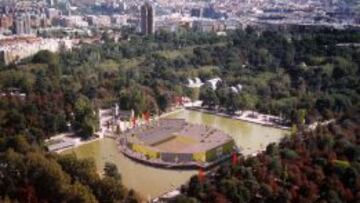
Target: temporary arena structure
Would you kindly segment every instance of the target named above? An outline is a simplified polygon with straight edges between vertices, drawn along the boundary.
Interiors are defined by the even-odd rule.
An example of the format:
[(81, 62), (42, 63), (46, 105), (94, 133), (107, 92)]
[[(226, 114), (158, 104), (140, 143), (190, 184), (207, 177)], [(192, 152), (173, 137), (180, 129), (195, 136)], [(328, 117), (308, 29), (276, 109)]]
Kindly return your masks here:
[(197, 165), (206, 166), (214, 162), (218, 161), (232, 153), (235, 147), (234, 140), (228, 135), (221, 131), (204, 125), (192, 124), (187, 123), (184, 119), (161, 119), (149, 126), (137, 128), (127, 133), (124, 138), (120, 140), (120, 148), (125, 155), (143, 162), (155, 165), (159, 165), (168, 167), (187, 166), (192, 166)]

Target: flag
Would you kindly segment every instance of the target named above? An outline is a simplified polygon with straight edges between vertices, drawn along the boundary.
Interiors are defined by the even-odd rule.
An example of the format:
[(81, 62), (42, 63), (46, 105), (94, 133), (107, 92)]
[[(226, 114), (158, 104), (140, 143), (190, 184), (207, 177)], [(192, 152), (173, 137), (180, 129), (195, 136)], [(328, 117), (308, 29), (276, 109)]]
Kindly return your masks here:
[(143, 112), (142, 115), (142, 120), (146, 123), (144, 124), (149, 124), (149, 120), (148, 115), (149, 114), (146, 110), (146, 112)]
[(145, 122), (146, 122), (146, 118), (144, 117), (146, 117), (145, 113), (147, 112), (143, 112), (142, 115), (142, 121)]
[(137, 121), (138, 125), (142, 125), (143, 123), (143, 121), (140, 115), (137, 117)]
[(160, 115), (158, 113), (157, 118), (157, 125), (159, 128), (160, 124)]
[(238, 163), (238, 157), (236, 152), (234, 152), (233, 151), (231, 160), (232, 162), (232, 166), (236, 166)]
[(180, 104), (180, 99), (177, 95), (176, 100), (176, 105), (179, 106)]
[(132, 127), (132, 119), (130, 116), (130, 118), (126, 125), (127, 129), (133, 128)]
[(201, 168), (199, 168), (198, 175), (198, 179), (200, 183), (203, 183), (205, 181), (206, 175), (203, 169)]
[(147, 110), (147, 112), (145, 112), (144, 116), (145, 118), (144, 117), (146, 124), (150, 124), (150, 114)]
[(180, 96), (180, 105), (183, 106), (184, 101), (183, 103), (183, 98), (184, 97)]
[(183, 97), (181, 96), (177, 96), (176, 99), (176, 105), (179, 106), (183, 106)]
[(128, 128), (132, 128), (132, 117), (130, 116), (128, 123)]
[(133, 109), (131, 111), (131, 117), (130, 115), (131, 119), (135, 117), (135, 113)]
[(133, 109), (132, 108), (130, 117), (129, 122), (129, 126), (130, 128), (134, 128), (136, 123), (135, 113)]
[(172, 102), (175, 103), (176, 107), (178, 104), (178, 100), (177, 96), (175, 96), (172, 98)]
[(137, 118), (134, 116), (132, 119), (132, 128), (136, 127)]

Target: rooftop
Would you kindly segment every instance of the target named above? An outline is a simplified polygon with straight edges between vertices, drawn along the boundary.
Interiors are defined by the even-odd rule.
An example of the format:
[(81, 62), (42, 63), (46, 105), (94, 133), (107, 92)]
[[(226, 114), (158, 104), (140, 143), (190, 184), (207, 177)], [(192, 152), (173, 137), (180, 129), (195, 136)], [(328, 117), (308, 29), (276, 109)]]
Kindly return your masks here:
[(204, 151), (212, 149), (229, 142), (233, 139), (230, 136), (219, 130), (203, 125), (186, 123), (185, 119), (160, 119), (155, 127), (150, 127), (147, 129), (140, 129), (134, 132), (135, 138), (131, 140), (136, 143), (147, 145), (157, 151), (162, 152), (185, 153), (192, 153)]

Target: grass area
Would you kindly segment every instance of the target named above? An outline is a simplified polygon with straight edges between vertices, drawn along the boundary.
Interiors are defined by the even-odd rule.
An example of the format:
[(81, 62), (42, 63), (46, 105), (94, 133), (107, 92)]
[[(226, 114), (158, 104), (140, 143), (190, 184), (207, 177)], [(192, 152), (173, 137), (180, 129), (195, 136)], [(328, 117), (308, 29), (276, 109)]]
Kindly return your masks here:
[(145, 60), (145, 57), (143, 56), (139, 57), (137, 57), (129, 59), (122, 59), (119, 65), (121, 68), (126, 69), (136, 68), (138, 66)]
[(193, 48), (195, 47), (186, 47), (186, 48), (174, 50), (166, 50), (157, 52), (159, 55), (164, 57), (168, 59), (176, 59), (176, 58), (190, 54), (194, 53), (193, 52)]
[(247, 76), (247, 77), (242, 78), (242, 83), (250, 85), (258, 86), (258, 87), (262, 86), (264, 87), (268, 85), (269, 81), (277, 76), (278, 76), (278, 74), (270, 72), (265, 72), (258, 74), (251, 77)]
[(205, 66), (201, 66), (199, 69), (199, 71), (209, 71), (217, 69), (219, 69), (219, 67), (217, 66), (211, 65), (207, 65)]
[(186, 47), (181, 49), (171, 50), (158, 51), (157, 53), (164, 57), (168, 59), (175, 59), (181, 56), (190, 55), (188, 54), (193, 54), (193, 49), (199, 47), (216, 46), (224, 46), (227, 44), (223, 42), (219, 43), (209, 45), (211, 44), (209, 44), (193, 46)]
[(0, 82), (1, 80), (0, 89), (4, 88), (1, 86), (4, 85), (4, 87), (13, 87), (15, 83), (16, 84), (22, 84), (26, 86), (32, 86), (35, 82), (35, 78), (34, 74), (32, 74), (31, 75), (30, 70), (25, 69), (19, 70), (14, 70), (10, 69), (10, 70), (3, 70), (0, 76)]
[(158, 53), (159, 55), (168, 59), (174, 59), (184, 55), (182, 53), (180, 50), (173, 50), (171, 51), (159, 51)]
[(197, 68), (193, 67), (190, 66), (185, 69), (180, 69), (182, 70), (177, 71), (177, 73), (179, 77), (192, 78), (198, 77), (202, 75), (202, 76), (207, 75), (213, 75), (213, 72), (219, 69), (219, 67), (217, 66), (202, 66)]
[[(191, 46), (180, 49), (168, 50), (158, 51), (154, 53), (160, 54), (159, 55), (171, 60), (181, 57), (185, 57), (185, 56), (193, 54), (193, 49), (197, 47), (216, 46), (224, 46), (227, 44), (225, 43), (215, 43), (217, 44), (207, 45)], [(105, 61), (101, 66), (105, 68), (108, 68), (119, 67), (119, 66), (124, 69), (128, 69), (135, 68), (145, 61), (145, 56), (138, 56), (140, 57), (136, 57), (129, 59), (124, 59), (126, 58), (121, 59), (119, 64), (112, 60)], [(202, 70), (212, 70), (219, 67), (213, 66), (205, 66), (200, 68)]]
[(105, 61), (100, 64), (99, 64), (98, 68), (101, 70), (112, 71), (117, 71), (118, 69), (119, 64), (116, 61), (112, 60), (107, 60)]

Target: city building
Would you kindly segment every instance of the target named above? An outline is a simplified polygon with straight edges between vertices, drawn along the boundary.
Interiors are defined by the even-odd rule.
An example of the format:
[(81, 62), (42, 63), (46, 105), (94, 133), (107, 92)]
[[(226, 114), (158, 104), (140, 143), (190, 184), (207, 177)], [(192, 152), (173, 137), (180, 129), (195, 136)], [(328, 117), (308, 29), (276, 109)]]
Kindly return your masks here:
[(91, 27), (92, 26), (93, 26), (101, 28), (110, 27), (111, 25), (111, 20), (110, 16), (104, 15), (96, 15), (98, 16), (93, 15), (89, 15), (88, 17), (87, 15), (87, 21)]
[(2, 29), (7, 30), (11, 28), (13, 24), (13, 20), (11, 16), (5, 14), (1, 14), (3, 15), (0, 15), (0, 29), (2, 30), (4, 30)]
[(30, 15), (25, 13), (18, 16), (16, 16), (14, 23), (14, 30), (15, 34), (19, 35), (30, 34), (31, 34), (31, 22)]
[(127, 15), (112, 15), (111, 18), (111, 22), (114, 26), (119, 27), (123, 26), (128, 24), (128, 20), (129, 16)]
[(47, 5), (51, 7), (53, 7), (55, 4), (55, 0), (46, 0)]
[(201, 17), (202, 15), (202, 9), (200, 8), (195, 8), (191, 9), (190, 13), (191, 17)]
[(195, 79), (188, 78), (188, 82), (187, 86), (191, 88), (199, 88), (205, 84), (201, 81), (201, 79), (197, 77), (193, 78)]
[(62, 47), (66, 49), (72, 49), (72, 40), (66, 39), (47, 39), (31, 36), (15, 36), (13, 37), (8, 37), (0, 38), (0, 61), (5, 64), (15, 63), (24, 58), (29, 57), (35, 54), (41, 50), (48, 50), (54, 52), (58, 51)]
[(61, 14), (61, 13), (58, 9), (52, 8), (47, 8), (46, 11), (46, 17), (50, 20), (51, 20), (60, 16)]
[(201, 20), (197, 20), (193, 21), (193, 28), (195, 31), (206, 32), (218, 32), (225, 31), (226, 29), (225, 21), (208, 19), (199, 19)]
[(218, 85), (218, 83), (222, 82), (222, 79), (218, 77), (211, 79), (206, 81), (206, 84), (209, 84), (212, 89), (215, 90), (217, 89)]
[(71, 4), (68, 0), (65, 5), (65, 13), (67, 16), (71, 16), (72, 12), (71, 14)]
[(71, 0), (71, 4), (72, 4), (76, 6), (85, 6), (94, 5), (96, 2), (96, 0)]
[(142, 33), (146, 35), (149, 34), (153, 34), (155, 31), (155, 11), (151, 4), (147, 2), (142, 6), (141, 7), (140, 11), (141, 13), (140, 15), (141, 19), (140, 18), (141, 33)]
[(59, 19), (59, 24), (64, 27), (74, 27), (78, 28), (87, 27), (89, 26), (89, 23), (86, 21), (85, 21), (83, 16), (77, 15), (75, 15), (70, 16), (61, 16)]

